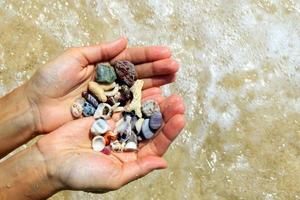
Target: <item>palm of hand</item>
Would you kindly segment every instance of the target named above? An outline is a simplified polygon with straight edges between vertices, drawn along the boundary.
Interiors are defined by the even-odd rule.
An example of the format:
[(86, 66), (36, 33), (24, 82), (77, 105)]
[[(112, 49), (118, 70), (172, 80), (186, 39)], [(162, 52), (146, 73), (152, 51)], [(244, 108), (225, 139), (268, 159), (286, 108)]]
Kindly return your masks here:
[(73, 121), (63, 126), (52, 133), (43, 137), (38, 142), (38, 146), (47, 161), (47, 166), (52, 176), (57, 177), (64, 187), (76, 190), (84, 189), (85, 191), (104, 192), (117, 189), (123, 185), (142, 176), (143, 176), (155, 169), (165, 168), (166, 164), (162, 156), (183, 127), (185, 123), (183, 117), (184, 109), (182, 100), (177, 96), (171, 96), (166, 99), (162, 97), (159, 89), (152, 88), (143, 92), (143, 99), (154, 99), (159, 102), (164, 118), (164, 126), (154, 139), (141, 143), (138, 153), (114, 153), (107, 155), (91, 150), (91, 138), (89, 132), (91, 125), (95, 120), (92, 118), (86, 118)]
[(32, 103), (36, 116), (36, 126), (39, 132), (46, 133), (56, 129), (65, 123), (73, 119), (69, 109), (73, 101), (81, 95), (82, 91), (86, 91), (88, 82), (93, 79), (94, 73), (94, 65), (91, 63), (102, 62), (107, 62), (113, 59), (124, 60), (129, 60), (136, 64), (136, 68), (138, 73), (138, 77), (145, 81), (144, 89), (161, 85), (174, 81), (175, 74), (178, 69), (178, 65), (174, 60), (170, 59), (170, 53), (167, 49), (160, 47), (130, 48), (125, 50), (127, 42), (124, 38), (115, 42), (106, 44), (101, 46), (97, 46), (78, 48), (74, 48), (67, 51), (62, 55), (39, 70), (37, 72), (29, 82), (27, 95)]

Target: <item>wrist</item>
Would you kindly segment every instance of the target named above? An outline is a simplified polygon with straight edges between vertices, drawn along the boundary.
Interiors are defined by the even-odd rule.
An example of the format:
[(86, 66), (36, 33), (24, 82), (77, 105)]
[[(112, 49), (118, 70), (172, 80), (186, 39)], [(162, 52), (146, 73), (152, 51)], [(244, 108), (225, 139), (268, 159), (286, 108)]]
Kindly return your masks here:
[(36, 145), (30, 147), (12, 157), (0, 164), (0, 180), (5, 180), (0, 183), (0, 196), (4, 199), (43, 199), (47, 198), (51, 196), (62, 189), (62, 185), (55, 178), (50, 176), (48, 172), (45, 160), (43, 156), (39, 150)]
[(25, 91), (26, 86), (24, 85), (17, 88), (5, 96), (0, 99), (0, 108), (1, 106), (0, 113), (1, 116), (0, 121), (0, 157), (8, 153), (37, 135), (37, 131), (35, 123), (35, 117), (32, 111), (32, 107), (27, 97), (26, 90)]

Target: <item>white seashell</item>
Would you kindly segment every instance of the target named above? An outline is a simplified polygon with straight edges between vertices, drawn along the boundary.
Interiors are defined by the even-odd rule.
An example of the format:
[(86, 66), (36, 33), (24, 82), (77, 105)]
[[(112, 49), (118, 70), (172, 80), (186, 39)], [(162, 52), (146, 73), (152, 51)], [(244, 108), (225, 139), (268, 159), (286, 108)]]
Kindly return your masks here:
[(110, 143), (110, 145), (112, 150), (116, 152), (123, 152), (125, 144), (126, 143), (121, 143), (117, 140)]
[(137, 151), (137, 143), (133, 142), (127, 142), (124, 148), (124, 151), (128, 152)]
[(109, 129), (110, 131), (110, 128), (107, 122), (105, 122), (107, 121), (103, 119), (100, 119), (96, 120), (93, 124), (91, 128), (91, 133), (96, 136), (98, 135), (102, 135), (108, 131)]
[(133, 98), (131, 102), (126, 109), (126, 111), (131, 112), (131, 111), (135, 111), (135, 113), (140, 119), (142, 116), (141, 107), (141, 103), (142, 89), (144, 82), (143, 80), (137, 80), (134, 84), (130, 89), (133, 95)]
[(135, 151), (137, 151), (138, 148), (137, 143), (137, 136), (135, 134), (131, 134), (131, 135), (127, 141), (124, 148), (124, 151), (130, 152)]
[(102, 151), (105, 147), (105, 141), (104, 137), (100, 136), (97, 136), (93, 138), (92, 143), (92, 147), (94, 151)]
[[(98, 106), (98, 107), (94, 114), (94, 118), (97, 119), (99, 118), (108, 119), (112, 116), (112, 108), (109, 104), (105, 103), (100, 103)], [(106, 112), (107, 110), (107, 114)]]
[(120, 141), (123, 142), (127, 141), (131, 135), (132, 129), (131, 130), (131, 125), (130, 120), (131, 122), (131, 117), (129, 116), (127, 116), (125, 121), (124, 118), (123, 118), (117, 122), (115, 132), (121, 136)]
[(107, 96), (114, 96), (118, 93), (119, 89), (119, 85), (117, 83), (113, 90), (109, 91), (106, 91), (103, 93)]
[(114, 111), (120, 104), (119, 101), (118, 103), (116, 103), (110, 108)]
[(116, 112), (114, 113), (121, 112), (125, 111), (125, 108), (123, 107), (118, 107), (112, 111)]
[(137, 132), (138, 135), (141, 131), (142, 127), (142, 125), (144, 120), (145, 119), (141, 118), (140, 119), (139, 118), (135, 124), (135, 128)]

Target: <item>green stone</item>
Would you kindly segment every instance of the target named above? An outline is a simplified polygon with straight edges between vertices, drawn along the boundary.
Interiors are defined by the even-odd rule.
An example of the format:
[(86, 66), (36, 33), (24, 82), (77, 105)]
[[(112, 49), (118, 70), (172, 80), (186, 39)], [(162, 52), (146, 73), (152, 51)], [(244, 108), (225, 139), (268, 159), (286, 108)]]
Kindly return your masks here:
[(113, 83), (117, 78), (114, 68), (108, 65), (101, 64), (97, 64), (96, 67), (96, 82), (101, 83)]

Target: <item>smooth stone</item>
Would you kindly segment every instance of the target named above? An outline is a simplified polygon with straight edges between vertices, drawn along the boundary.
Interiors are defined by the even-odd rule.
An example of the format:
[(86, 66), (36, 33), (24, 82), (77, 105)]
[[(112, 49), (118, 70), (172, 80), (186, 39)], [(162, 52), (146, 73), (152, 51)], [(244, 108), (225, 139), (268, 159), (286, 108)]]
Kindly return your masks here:
[(85, 100), (89, 102), (90, 104), (96, 108), (98, 107), (99, 103), (96, 98), (92, 95), (85, 91), (85, 92), (82, 93), (82, 97), (86, 99)]
[(149, 122), (149, 126), (152, 130), (156, 131), (157, 130), (161, 127), (163, 120), (162, 114), (160, 112), (156, 112), (152, 115), (151, 116)]
[(92, 93), (97, 97), (100, 102), (105, 102), (107, 101), (107, 97), (106, 96), (103, 88), (97, 83), (96, 82), (90, 81), (88, 84), (88, 88), (91, 92)]
[(142, 126), (142, 130), (140, 135), (144, 138), (147, 139), (152, 139), (150, 138), (154, 137), (154, 132), (150, 129), (149, 124), (150, 119), (149, 121), (149, 119), (145, 119)]
[(150, 116), (157, 112), (160, 112), (160, 108), (156, 101), (152, 100), (148, 100), (142, 103), (142, 109), (141, 107), (142, 113), (143, 113), (145, 117), (152, 117)]
[(100, 64), (100, 63), (96, 65), (96, 76), (95, 78), (96, 82), (101, 83), (113, 83), (117, 78), (114, 68), (108, 65)]
[(94, 118), (97, 119), (101, 118), (106, 119), (112, 118), (111, 117), (113, 113), (112, 112), (112, 108), (109, 104), (105, 103), (100, 103), (97, 109), (94, 114)]
[(93, 116), (96, 110), (90, 103), (86, 102), (85, 102), (83, 106), (83, 112), (82, 112), (85, 117)]
[(79, 99), (76, 99), (74, 103), (72, 104), (71, 108), (71, 112), (74, 117), (77, 118), (81, 117), (81, 116), (83, 112), (83, 108), (85, 100), (86, 99), (81, 98), (77, 98)]
[(103, 137), (101, 136), (97, 136), (93, 138), (92, 143), (92, 147), (94, 151), (102, 151), (105, 147), (105, 141)]
[(140, 118), (140, 120), (139, 118), (135, 124), (135, 127), (134, 125), (137, 135), (141, 132), (141, 131), (144, 119), (145, 118)]
[(137, 76), (134, 64), (128, 61), (116, 61), (112, 64), (115, 69), (117, 75), (119, 80), (124, 83), (130, 87), (132, 86), (137, 79)]
[(108, 124), (106, 120), (103, 119), (99, 119), (97, 120), (93, 123), (91, 128), (91, 132), (94, 136), (106, 134), (105, 133), (110, 130), (109, 124)]
[(110, 147), (106, 147), (101, 151), (103, 154), (110, 155), (111, 154), (111, 150)]

